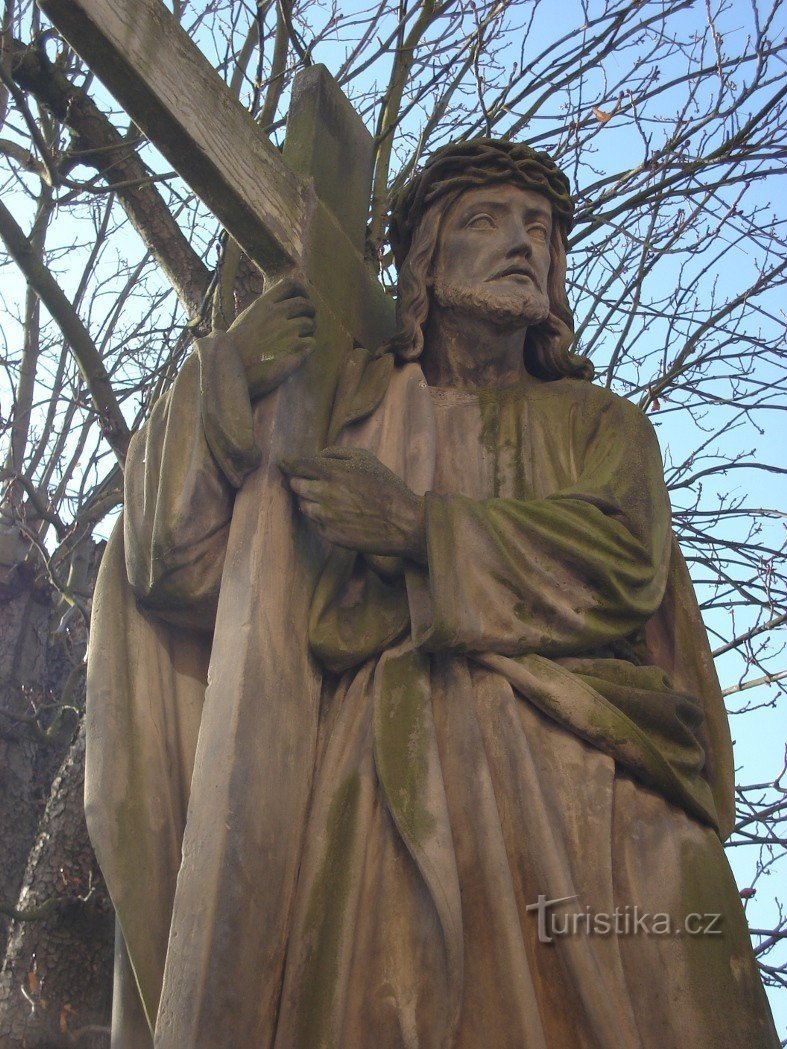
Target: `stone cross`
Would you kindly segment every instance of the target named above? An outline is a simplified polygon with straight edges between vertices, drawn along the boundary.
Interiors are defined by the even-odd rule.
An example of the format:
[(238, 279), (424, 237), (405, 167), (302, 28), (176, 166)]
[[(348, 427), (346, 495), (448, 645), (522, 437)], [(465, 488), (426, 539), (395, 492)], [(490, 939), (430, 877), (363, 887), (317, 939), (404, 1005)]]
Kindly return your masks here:
[(392, 334), (393, 305), (363, 259), (374, 151), (372, 136), (324, 66), (313, 66), (298, 74), (294, 83), (283, 155), (276, 149), (160, 0), (40, 0), (40, 7), (111, 92), (135, 122), (269, 279), (293, 270), (305, 276), (317, 310), (318, 348), (296, 384), (306, 401), (302, 406), (309, 416), (308, 432), (290, 442), (290, 452), (311, 450), (325, 434), (336, 372), (345, 352), (355, 344), (373, 349)]
[[(148, 915), (147, 945), (166, 945), (171, 926), (180, 932), (169, 944), (159, 1010), (160, 977), (138, 985), (149, 1026), (164, 1016), (158, 1046), (213, 1045), (203, 1027), (211, 1018), (178, 1005), (204, 979), (213, 989), (227, 985), (212, 938), (214, 928), (236, 945), (237, 970), (247, 972), (278, 970), (270, 957), (282, 959), (299, 851), (281, 844), (299, 839), (308, 803), (320, 704), (320, 679), (309, 653), (308, 628), (310, 601), (321, 559), (277, 465), (281, 458), (317, 452), (327, 439), (339, 365), (354, 345), (374, 349), (393, 332), (393, 304), (364, 262), (363, 254), (373, 160), (373, 142), (353, 108), (323, 67), (310, 67), (295, 80), (283, 156), (277, 151), (159, 0), (39, 0), (42, 9), (152, 141), (269, 279), (293, 271), (305, 276), (317, 313), (317, 350), (289, 380), (260, 402), (268, 458), (246, 481), (236, 500), (233, 522), (254, 520), (255, 549), (269, 552), (257, 561), (247, 549), (226, 565), (218, 616), (225, 633), (245, 629), (245, 623), (285, 624), (281, 629), (262, 629), (229, 675), (210, 681), (205, 696), (190, 802), (201, 817), (186, 824), (181, 869), (160, 873), (160, 884), (178, 884), (174, 901), (132, 878), (128, 892), (139, 894), (131, 909)], [(261, 1007), (239, 1004), (234, 1026), (243, 1033), (260, 1012), (274, 1015), (278, 985), (259, 988)], [(116, 1008), (135, 1015), (137, 995), (120, 947), (116, 969)], [(237, 841), (257, 842), (257, 858), (266, 857), (265, 876), (250, 884)], [(276, 783), (277, 791), (249, 799), (243, 767), (255, 767), (259, 784)], [(216, 897), (221, 911), (214, 923), (202, 921), (206, 884), (224, 888)], [(123, 834), (114, 863), (136, 870), (134, 836)], [(265, 937), (244, 937), (237, 925), (251, 912)], [(289, 651), (304, 657), (281, 660), (282, 636)], [(248, 587), (249, 572), (259, 579), (258, 589)], [(235, 893), (245, 894), (240, 908)]]

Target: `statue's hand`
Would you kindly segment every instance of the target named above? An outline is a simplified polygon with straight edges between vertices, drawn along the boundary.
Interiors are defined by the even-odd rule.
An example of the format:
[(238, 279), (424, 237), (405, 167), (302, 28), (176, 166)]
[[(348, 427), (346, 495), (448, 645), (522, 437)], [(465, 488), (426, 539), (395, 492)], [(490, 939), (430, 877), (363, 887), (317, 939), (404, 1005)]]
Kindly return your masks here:
[(426, 545), (424, 499), (411, 491), (400, 478), (366, 450), (332, 447), (313, 457), (281, 464), (282, 470), (288, 475), (291, 488), (296, 493), (301, 510), (322, 537), (335, 544), (367, 554), (402, 557), (426, 564)]
[(224, 336), (236, 349), (243, 361), (252, 400), (273, 389), (286, 379), (313, 352), (315, 345), (315, 310), (302, 283), (292, 278), (285, 278), (270, 288), (250, 305), (234, 322)]

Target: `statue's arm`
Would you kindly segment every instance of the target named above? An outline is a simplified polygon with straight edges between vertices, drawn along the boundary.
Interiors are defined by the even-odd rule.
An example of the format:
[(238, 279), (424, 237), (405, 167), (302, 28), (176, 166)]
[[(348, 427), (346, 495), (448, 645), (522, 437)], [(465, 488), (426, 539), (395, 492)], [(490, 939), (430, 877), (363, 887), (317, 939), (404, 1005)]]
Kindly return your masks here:
[(631, 635), (656, 611), (663, 597), (669, 561), (670, 511), (657, 440), (648, 420), (636, 409), (622, 401), (609, 403), (591, 430), (576, 483), (545, 498), (526, 501), (496, 498), (477, 501), (458, 495), (426, 495), (427, 568), (410, 570), (408, 584), (414, 639), (428, 649), (455, 648), (515, 655), (533, 653), (555, 656), (585, 653)]
[(126, 464), (124, 530), (127, 572), (132, 586), (141, 604), (170, 621), (210, 630), (214, 620), (235, 494), (261, 457), (254, 436), (252, 401), (272, 390), (297, 368), (313, 347), (313, 310), (300, 285), (288, 280), (274, 287), (249, 308), (229, 331), (201, 339), (179, 373), (172, 388), (156, 403), (145, 426), (131, 441)]
[[(171, 621), (210, 629), (214, 616), (235, 492), (260, 456), (253, 439), (251, 406), (239, 360), (231, 353), (223, 354), (219, 391), (213, 389), (214, 383), (205, 381), (205, 371), (217, 375), (217, 362), (207, 360), (221, 351), (208, 340), (186, 361), (171, 389), (156, 403), (145, 426), (132, 438), (126, 462), (124, 526), (126, 565), (130, 583), (142, 605)], [(220, 392), (219, 404), (210, 395)]]

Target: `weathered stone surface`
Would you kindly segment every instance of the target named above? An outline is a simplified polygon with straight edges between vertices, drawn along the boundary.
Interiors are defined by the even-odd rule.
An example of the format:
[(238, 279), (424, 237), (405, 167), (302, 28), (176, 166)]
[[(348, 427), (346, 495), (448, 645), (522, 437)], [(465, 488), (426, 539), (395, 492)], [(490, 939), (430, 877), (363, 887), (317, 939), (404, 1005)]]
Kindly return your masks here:
[[(647, 419), (634, 406), (588, 381), (588, 364), (570, 355), (570, 319), (562, 286), (566, 225), (562, 197), (538, 180), (544, 171), (561, 185), (549, 161), (486, 142), (466, 184), (468, 145), (442, 156), (440, 191), (412, 225), (414, 263), (400, 307), (401, 330), (381, 359), (357, 349), (346, 357), (334, 409), (338, 445), (312, 454), (279, 392), (250, 399), (256, 346), (269, 376), (285, 377), (311, 313), (299, 289), (270, 290), (234, 328), (203, 341), (128, 452), (124, 530), (113, 536), (98, 583), (89, 687), (88, 820), (115, 903), (158, 1049), (401, 1045), (657, 1047), (777, 1044), (734, 883), (719, 841), (730, 821), (731, 753), (723, 705), (690, 581), (673, 538), (657, 440)], [(137, 1005), (126, 997), (114, 1023), (131, 1049), (150, 1047)], [(658, 929), (599, 934), (595, 922), (643, 912), (663, 918)], [(722, 936), (688, 935), (690, 915), (721, 915)], [(134, 860), (139, 857), (155, 899), (139, 893)], [(506, 161), (506, 178), (494, 178), (497, 150)]]
[(325, 204), (357, 251), (363, 254), (365, 245), (366, 219), (374, 161), (374, 140), (357, 115), (346, 97), (323, 65), (314, 65), (303, 71), (295, 81), (289, 112), (283, 156), (293, 171), (311, 177), (317, 197)]

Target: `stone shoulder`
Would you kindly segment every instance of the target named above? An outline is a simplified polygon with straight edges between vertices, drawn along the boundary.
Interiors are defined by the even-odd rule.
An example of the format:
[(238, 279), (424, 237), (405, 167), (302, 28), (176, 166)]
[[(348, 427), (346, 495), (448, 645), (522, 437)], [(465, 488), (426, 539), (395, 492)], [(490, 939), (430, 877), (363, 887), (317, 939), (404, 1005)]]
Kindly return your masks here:
[(651, 421), (640, 408), (629, 400), (606, 388), (581, 379), (566, 378), (544, 383), (539, 388), (538, 396), (555, 398), (565, 402), (567, 411), (576, 408), (589, 419), (607, 417), (625, 428), (650, 433), (655, 440), (655, 433)]

